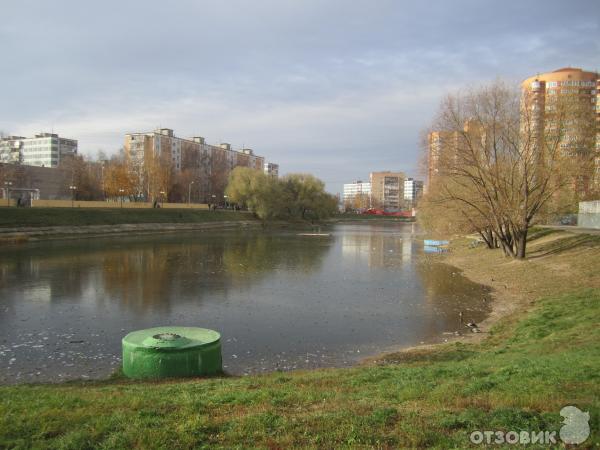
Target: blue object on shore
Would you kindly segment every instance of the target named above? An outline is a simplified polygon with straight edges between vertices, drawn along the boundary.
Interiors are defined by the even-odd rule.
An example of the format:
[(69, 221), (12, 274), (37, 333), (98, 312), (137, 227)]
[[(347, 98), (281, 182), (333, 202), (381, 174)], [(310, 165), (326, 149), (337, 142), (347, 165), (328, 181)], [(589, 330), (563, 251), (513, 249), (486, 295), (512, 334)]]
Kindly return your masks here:
[(445, 240), (424, 240), (424, 245), (427, 246), (440, 246), (449, 245), (449, 241)]
[(424, 248), (424, 252), (427, 253), (443, 253), (448, 251), (447, 248), (440, 246), (433, 246), (425, 245)]

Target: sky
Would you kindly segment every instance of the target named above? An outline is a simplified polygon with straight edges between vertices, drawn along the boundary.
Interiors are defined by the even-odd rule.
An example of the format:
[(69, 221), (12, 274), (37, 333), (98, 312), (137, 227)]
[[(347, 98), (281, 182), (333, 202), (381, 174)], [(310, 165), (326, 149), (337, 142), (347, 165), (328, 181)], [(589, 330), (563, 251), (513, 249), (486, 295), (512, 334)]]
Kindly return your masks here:
[(600, 70), (600, 0), (541, 1), (435, 0), (424, 2), (397, 0), (310, 0), (134, 1), (0, 0), (0, 132), (27, 136), (43, 131), (54, 131), (64, 137), (78, 139), (80, 153), (94, 157), (99, 150), (112, 155), (123, 145), (124, 133), (150, 131), (158, 127), (172, 128), (180, 137), (203, 136), (211, 143), (230, 142), (235, 148), (248, 147), (271, 162), (279, 163), (281, 173), (308, 172), (321, 178), (330, 192), (340, 192), (343, 183), (368, 179), (369, 171), (399, 170), (419, 179), (420, 133), (429, 126), (444, 94), (500, 78), (516, 83), (530, 76), (568, 66)]

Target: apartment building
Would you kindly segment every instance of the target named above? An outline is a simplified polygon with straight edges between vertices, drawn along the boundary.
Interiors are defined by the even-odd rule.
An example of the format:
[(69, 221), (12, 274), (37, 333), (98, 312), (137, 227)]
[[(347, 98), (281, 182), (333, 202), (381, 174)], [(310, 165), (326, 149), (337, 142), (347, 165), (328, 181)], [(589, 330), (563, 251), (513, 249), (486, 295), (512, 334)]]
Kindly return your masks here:
[(280, 177), (279, 176), (279, 165), (274, 163), (266, 162), (264, 164), (264, 173), (269, 176), (276, 178)]
[[(126, 156), (139, 181), (139, 189), (145, 196), (152, 197), (149, 179), (152, 165), (169, 169), (176, 174), (185, 173), (189, 189), (195, 193), (194, 197), (204, 201), (222, 197), (226, 186), (229, 174), (233, 168), (240, 166), (252, 168), (256, 170), (263, 170), (265, 158), (255, 155), (252, 149), (246, 148), (239, 151), (233, 150), (229, 143), (222, 143), (218, 145), (207, 144), (204, 137), (197, 136), (189, 138), (176, 137), (173, 130), (168, 128), (161, 128), (150, 132), (134, 133), (126, 134), (124, 148)], [(153, 190), (163, 188), (158, 187)]]
[(428, 134), (428, 182), (430, 183), (433, 178), (440, 173), (443, 168), (441, 165), (443, 156), (457, 147), (459, 140), (459, 133), (455, 131), (433, 131)]
[(404, 180), (404, 199), (409, 205), (413, 206), (423, 194), (423, 181), (416, 180), (412, 178), (408, 178)]
[(375, 208), (382, 209), (386, 211), (395, 212), (401, 210), (404, 205), (404, 186), (405, 174), (401, 172), (382, 171), (384, 172), (372, 172), (370, 175), (371, 199), (371, 206)]
[(61, 137), (57, 134), (51, 133), (40, 133), (29, 138), (21, 136), (11, 136), (0, 138), (0, 163), (16, 163), (24, 165), (54, 168), (58, 167), (61, 163), (77, 154), (78, 148), (78, 141)]
[(359, 180), (352, 183), (343, 184), (343, 205), (349, 205), (356, 206), (362, 209), (370, 208), (371, 188), (371, 183)]
[(430, 184), (433, 179), (445, 169), (447, 169), (457, 164), (457, 151), (461, 144), (464, 145), (465, 136), (469, 136), (472, 140), (480, 140), (485, 139), (485, 133), (480, 124), (473, 120), (466, 120), (461, 131), (434, 131), (429, 133), (428, 138), (428, 183)]
[(568, 155), (581, 155), (590, 151), (596, 151), (595, 159), (594, 172), (590, 174), (576, 174), (577, 182), (576, 189), (580, 191), (587, 191), (593, 182), (600, 188), (600, 76), (599, 72), (585, 71), (580, 68), (565, 67), (551, 72), (539, 74), (528, 78), (521, 83), (524, 97), (531, 105), (533, 122), (532, 127), (540, 132), (547, 131), (552, 129), (556, 109), (562, 103), (568, 102), (571, 113), (575, 117), (569, 121), (560, 144), (561, 150)]

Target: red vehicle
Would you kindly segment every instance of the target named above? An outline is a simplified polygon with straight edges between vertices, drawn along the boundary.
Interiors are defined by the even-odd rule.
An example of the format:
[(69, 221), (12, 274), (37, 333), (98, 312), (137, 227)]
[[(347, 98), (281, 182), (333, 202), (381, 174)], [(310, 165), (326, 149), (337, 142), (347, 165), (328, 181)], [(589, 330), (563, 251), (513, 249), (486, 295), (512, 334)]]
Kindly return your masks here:
[(364, 214), (388, 216), (405, 217), (413, 217), (413, 215), (412, 211), (387, 212), (383, 210), (371, 208), (362, 213)]

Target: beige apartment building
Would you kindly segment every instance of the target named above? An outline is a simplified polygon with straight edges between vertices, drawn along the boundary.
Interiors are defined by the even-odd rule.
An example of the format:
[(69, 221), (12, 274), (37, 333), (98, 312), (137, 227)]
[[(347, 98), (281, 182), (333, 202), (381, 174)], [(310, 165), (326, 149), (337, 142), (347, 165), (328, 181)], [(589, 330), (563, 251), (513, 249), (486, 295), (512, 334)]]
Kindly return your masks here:
[(476, 122), (472, 120), (468, 120), (464, 123), (462, 132), (456, 131), (433, 131), (428, 134), (428, 182), (430, 183), (433, 178), (445, 169), (444, 165), (451, 165), (456, 164), (456, 152), (467, 133), (473, 138), (481, 139), (483, 132)]
[(428, 134), (428, 184), (437, 175), (438, 175), (443, 168), (441, 165), (442, 156), (444, 155), (452, 149), (457, 147), (459, 140), (459, 133), (455, 131), (433, 131)]
[[(151, 197), (157, 194), (152, 192), (151, 182), (152, 172), (156, 171), (152, 166), (178, 174), (185, 174), (190, 191), (195, 199), (206, 202), (218, 201), (222, 199), (230, 172), (237, 166), (247, 167), (262, 171), (264, 164), (264, 158), (254, 154), (253, 150), (246, 148), (239, 151), (233, 150), (230, 144), (224, 143), (217, 145), (211, 145), (206, 143), (204, 138), (199, 136), (188, 138), (176, 137), (172, 129), (161, 128), (151, 132), (131, 133), (125, 136), (124, 150), (132, 170), (136, 173), (139, 184), (140, 195)], [(159, 186), (153, 190), (164, 188)]]
[[(563, 152), (568, 155), (580, 155), (584, 152), (596, 152), (594, 174), (577, 174), (574, 188), (579, 192), (587, 192), (593, 183), (598, 188), (600, 183), (600, 75), (595, 72), (584, 71), (578, 68), (563, 68), (552, 72), (539, 74), (522, 81), (523, 99), (532, 110), (532, 128), (542, 132), (551, 128), (553, 114), (559, 99), (576, 100), (570, 104), (575, 105), (579, 116), (590, 120), (584, 120), (586, 126), (583, 127), (586, 139), (580, 139), (582, 132), (581, 121), (571, 121), (565, 132), (560, 145)], [(453, 150), (458, 148), (461, 138), (461, 133), (454, 131), (434, 131), (428, 134), (428, 183), (444, 168), (440, 166), (442, 159), (451, 158)], [(479, 133), (476, 123), (466, 121), (464, 131)], [(588, 124), (592, 127), (590, 136)]]
[(580, 68), (565, 67), (551, 72), (539, 74), (528, 78), (522, 82), (523, 92), (529, 97), (533, 113), (533, 125), (541, 132), (552, 127), (553, 115), (560, 100), (568, 98), (570, 107), (576, 111), (578, 119), (573, 121), (568, 125), (560, 144), (562, 151), (569, 155), (580, 155), (584, 152), (595, 151), (595, 157), (594, 174), (578, 174), (575, 188), (581, 192), (587, 192), (592, 185), (600, 187), (600, 74), (592, 71), (585, 71)]
[(370, 173), (371, 205), (374, 208), (381, 209), (392, 212), (401, 210), (404, 205), (404, 182), (406, 177), (404, 173), (400, 172), (383, 171), (381, 172), (374, 172)]

